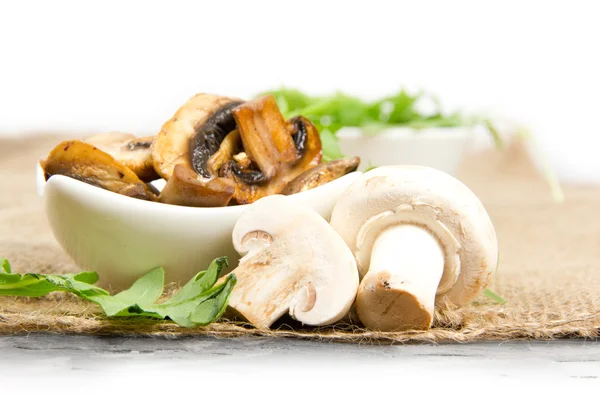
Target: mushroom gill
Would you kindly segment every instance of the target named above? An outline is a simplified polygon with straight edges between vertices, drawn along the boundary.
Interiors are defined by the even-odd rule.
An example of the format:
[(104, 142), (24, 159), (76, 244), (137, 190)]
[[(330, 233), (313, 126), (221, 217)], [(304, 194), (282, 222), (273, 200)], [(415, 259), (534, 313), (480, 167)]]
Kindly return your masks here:
[[(232, 115), (232, 110), (243, 102), (238, 100), (211, 94), (198, 94), (186, 102), (163, 127), (153, 144), (152, 149), (154, 168), (168, 182), (158, 200), (165, 203), (190, 206), (215, 207), (228, 205), (233, 193), (232, 182), (226, 179), (217, 177), (214, 172), (214, 165), (224, 163), (214, 160), (209, 164), (211, 157), (218, 152), (224, 140), (235, 128), (235, 121)], [(232, 137), (231, 144), (236, 143)], [(224, 149), (222, 155), (227, 156)]]

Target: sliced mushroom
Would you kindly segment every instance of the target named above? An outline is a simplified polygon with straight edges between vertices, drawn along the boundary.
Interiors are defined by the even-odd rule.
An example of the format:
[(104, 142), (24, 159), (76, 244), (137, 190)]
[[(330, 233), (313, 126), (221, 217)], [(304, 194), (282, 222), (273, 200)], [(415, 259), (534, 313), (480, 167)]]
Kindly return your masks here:
[(155, 196), (147, 185), (139, 179), (133, 171), (116, 160), (109, 154), (90, 144), (75, 140), (62, 142), (52, 150), (42, 164), (47, 178), (56, 175), (64, 175), (104, 189), (132, 197), (147, 200), (155, 200)]
[(213, 176), (218, 176), (222, 166), (233, 158), (240, 148), (241, 144), (240, 136), (238, 130), (234, 130), (227, 135), (222, 141), (218, 150), (208, 159), (207, 166), (208, 173)]
[(300, 159), (294, 164), (294, 168), (299, 168), (303, 171), (311, 168), (321, 163), (322, 157), (322, 145), (318, 130), (314, 124), (308, 119), (302, 116), (298, 116), (290, 119), (290, 121), (292, 128), (292, 134)]
[(233, 272), (237, 278), (237, 283), (229, 298), (229, 305), (240, 313), (257, 328), (267, 328), (288, 311), (293, 318), (307, 325), (324, 325), (336, 322), (348, 313), (356, 295), (358, 284), (358, 274), (355, 261), (350, 251), (341, 238), (318, 213), (306, 206), (294, 203), (285, 196), (277, 195), (261, 199), (249, 207), (242, 213), (233, 230), (233, 243), (236, 250), (243, 256), (238, 266)]
[(338, 178), (348, 173), (356, 171), (356, 170), (360, 164), (360, 157), (352, 157), (354, 158), (336, 160), (321, 164), (311, 169), (304, 172), (285, 187), (281, 193), (287, 195), (302, 192), (322, 185)]
[(88, 143), (113, 156), (115, 160), (129, 168), (144, 182), (149, 182), (158, 178), (153, 166), (151, 148), (154, 136), (138, 138), (132, 134), (117, 132), (110, 132), (92, 136), (83, 140)]
[(207, 179), (200, 176), (190, 168), (184, 165), (176, 165), (173, 172), (159, 196), (158, 201), (165, 203), (185, 206), (198, 207), (220, 207), (228, 205), (234, 193), (234, 182), (225, 178), (217, 178)]
[(237, 162), (231, 161), (221, 167), (220, 176), (226, 177), (236, 180), (236, 189), (234, 200), (239, 204), (250, 204), (263, 197), (279, 193), (292, 181), (304, 172), (320, 164), (322, 157), (322, 151), (320, 137), (317, 129), (309, 120), (303, 117), (294, 117), (287, 125), (288, 136), (294, 141), (299, 138), (302, 151), (297, 159), (291, 163), (278, 165), (278, 174), (269, 180), (256, 169), (251, 167), (241, 171)]
[(233, 158), (238, 164), (242, 169), (246, 169), (250, 167), (252, 164), (252, 162), (248, 156), (245, 152), (240, 152), (239, 154), (233, 155)]
[(206, 164), (210, 156), (217, 151), (221, 142), (226, 135), (235, 128), (235, 123), (231, 115), (231, 109), (241, 103), (241, 101), (226, 97), (209, 94), (197, 94), (186, 102), (169, 121), (164, 124), (161, 131), (157, 136), (152, 146), (152, 158), (155, 171), (162, 177), (168, 180), (171, 176), (175, 166), (181, 164), (192, 168), (199, 174), (205, 177), (210, 177)]
[(200, 127), (193, 142), (191, 154), (192, 166), (197, 173), (205, 177), (211, 176), (207, 166), (210, 157), (219, 150), (220, 145), (227, 135), (236, 128), (236, 122), (232, 113), (234, 109), (242, 103), (241, 101), (235, 101), (226, 104), (217, 109)]
[(279, 172), (281, 165), (296, 161), (299, 157), (294, 142), (283, 117), (277, 106), (274, 96), (270, 95), (242, 104), (233, 111), (241, 136), (245, 151), (251, 160), (255, 161), (258, 167), (268, 180), (272, 178)]

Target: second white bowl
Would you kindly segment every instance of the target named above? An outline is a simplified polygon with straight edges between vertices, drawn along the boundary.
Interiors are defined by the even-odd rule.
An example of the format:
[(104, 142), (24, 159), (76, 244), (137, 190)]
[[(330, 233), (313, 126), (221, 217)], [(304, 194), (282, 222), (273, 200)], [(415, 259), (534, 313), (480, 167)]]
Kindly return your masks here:
[(364, 170), (370, 166), (399, 165), (418, 165), (431, 167), (445, 172), (451, 175), (456, 175), (459, 165), (468, 142), (472, 137), (473, 129), (468, 127), (416, 129), (402, 127), (390, 128), (372, 133), (366, 133), (361, 128), (346, 127), (337, 132), (342, 152), (346, 155), (357, 155), (361, 157), (361, 164), (360, 169)]

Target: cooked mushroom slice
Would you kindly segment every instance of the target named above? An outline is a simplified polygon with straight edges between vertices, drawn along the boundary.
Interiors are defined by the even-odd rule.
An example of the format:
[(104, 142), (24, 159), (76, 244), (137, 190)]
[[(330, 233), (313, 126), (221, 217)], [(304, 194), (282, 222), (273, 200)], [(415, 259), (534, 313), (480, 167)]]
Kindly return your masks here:
[(158, 178), (152, 163), (151, 146), (155, 136), (137, 138), (133, 134), (117, 132), (110, 132), (92, 136), (83, 140), (88, 143), (111, 155), (120, 163), (131, 169), (139, 178), (145, 182), (149, 182)]
[(298, 156), (293, 138), (273, 96), (269, 95), (250, 102), (244, 103), (232, 111), (241, 136), (245, 151), (251, 160), (255, 161), (258, 167), (268, 180), (272, 178), (279, 172), (281, 165), (291, 163), (297, 160)]
[(211, 176), (219, 176), (219, 171), (224, 164), (231, 160), (241, 147), (241, 140), (238, 130), (234, 130), (227, 135), (220, 144), (219, 149), (207, 160), (207, 169)]
[(250, 204), (263, 197), (279, 193), (292, 181), (304, 172), (320, 164), (322, 157), (321, 143), (318, 131), (314, 125), (307, 119), (303, 117), (296, 117), (291, 119), (288, 125), (288, 131), (292, 131), (291, 135), (292, 139), (301, 138), (302, 152), (296, 162), (281, 165), (278, 174), (273, 178), (269, 180), (257, 170), (251, 166), (242, 171), (233, 161), (223, 165), (220, 172), (220, 176), (226, 177), (236, 180), (236, 189), (234, 200), (239, 204)]
[(232, 160), (223, 165), (220, 172), (222, 177), (226, 177), (231, 178), (232, 176), (239, 182), (243, 185), (256, 185), (265, 183), (267, 180), (263, 173), (255, 169), (251, 169), (249, 164), (246, 169), (236, 161)]
[(321, 163), (322, 157), (322, 146), (318, 130), (310, 120), (302, 116), (297, 116), (289, 120), (292, 126), (292, 134), (300, 160), (296, 164), (297, 167), (299, 164), (303, 171), (308, 169)]
[[(210, 176), (205, 165), (212, 154), (218, 150), (220, 143), (227, 134), (235, 128), (235, 124), (231, 117), (231, 108), (238, 105), (241, 101), (221, 96), (209, 94), (197, 94), (186, 102), (169, 121), (165, 123), (156, 138), (152, 146), (152, 158), (155, 171), (162, 177), (168, 180), (171, 176), (176, 165), (182, 164), (194, 169), (198, 173), (206, 177)], [(195, 155), (190, 154), (195, 146), (198, 150), (194, 149)]]
[(234, 186), (233, 182), (225, 178), (216, 178), (208, 179), (204, 178), (188, 167), (184, 165), (176, 165), (174, 169), (173, 174), (167, 182), (159, 196), (158, 201), (169, 204), (172, 204), (195, 207), (220, 207), (228, 205), (234, 193)]
[(53, 175), (64, 175), (104, 189), (132, 197), (147, 200), (154, 200), (155, 196), (145, 183), (140, 180), (132, 170), (117, 161), (109, 154), (90, 144), (75, 140), (61, 143), (53, 149), (43, 163), (43, 167), (47, 178)]
[(217, 110), (202, 124), (198, 130), (194, 141), (191, 155), (192, 167), (197, 173), (207, 178), (211, 176), (207, 165), (210, 157), (219, 150), (220, 145), (228, 134), (236, 128), (236, 122), (233, 116), (232, 111), (243, 102), (235, 101), (224, 105)]
[(366, 173), (353, 183), (341, 197), (334, 208), (330, 224), (344, 239), (354, 253), (363, 278), (359, 288), (356, 305), (359, 318), (367, 328), (389, 331), (416, 329), (427, 329), (431, 326), (435, 306), (453, 305), (462, 306), (471, 302), (486, 286), (498, 262), (498, 248), (495, 230), (484, 207), (474, 194), (461, 182), (439, 170), (415, 166), (393, 166), (377, 168)]
[(237, 162), (239, 166), (243, 169), (245, 169), (249, 168), (252, 164), (252, 162), (248, 156), (245, 152), (241, 152), (233, 156), (233, 160)]
[(289, 183), (281, 193), (287, 195), (302, 192), (319, 186), (332, 181), (338, 178), (356, 170), (360, 163), (360, 157), (352, 157), (354, 158), (336, 160), (321, 164), (305, 172)]
[(358, 284), (358, 274), (355, 261), (350, 251), (341, 238), (318, 213), (306, 206), (295, 203), (285, 196), (275, 195), (260, 200), (250, 206), (242, 213), (233, 230), (233, 243), (236, 250), (243, 256), (238, 266), (233, 272), (237, 278), (237, 283), (229, 298), (229, 305), (240, 313), (257, 328), (267, 328), (288, 311), (293, 318), (307, 325), (324, 325), (336, 322), (348, 313), (356, 295)]

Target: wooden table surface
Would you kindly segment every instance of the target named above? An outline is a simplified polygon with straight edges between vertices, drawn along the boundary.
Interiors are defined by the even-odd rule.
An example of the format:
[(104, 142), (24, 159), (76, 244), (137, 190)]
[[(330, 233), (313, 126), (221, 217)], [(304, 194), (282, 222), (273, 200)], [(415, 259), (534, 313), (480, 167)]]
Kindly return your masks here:
[(221, 339), (198, 337), (173, 340), (142, 338), (46, 335), (33, 335), (0, 337), (0, 373), (10, 370), (11, 374), (42, 374), (54, 371), (65, 373), (76, 371), (94, 372), (123, 369), (142, 371), (151, 368), (168, 369), (196, 368), (210, 366), (211, 371), (243, 373), (276, 370), (292, 362), (296, 369), (311, 368), (317, 361), (322, 371), (360, 366), (361, 370), (382, 370), (392, 367), (396, 372), (409, 371), (414, 374), (421, 372), (430, 374), (441, 373), (451, 369), (467, 375), (518, 378), (522, 377), (557, 376), (563, 378), (600, 380), (600, 343), (588, 340), (484, 342), (465, 344), (453, 344), (363, 345), (306, 341), (290, 339), (251, 338)]

